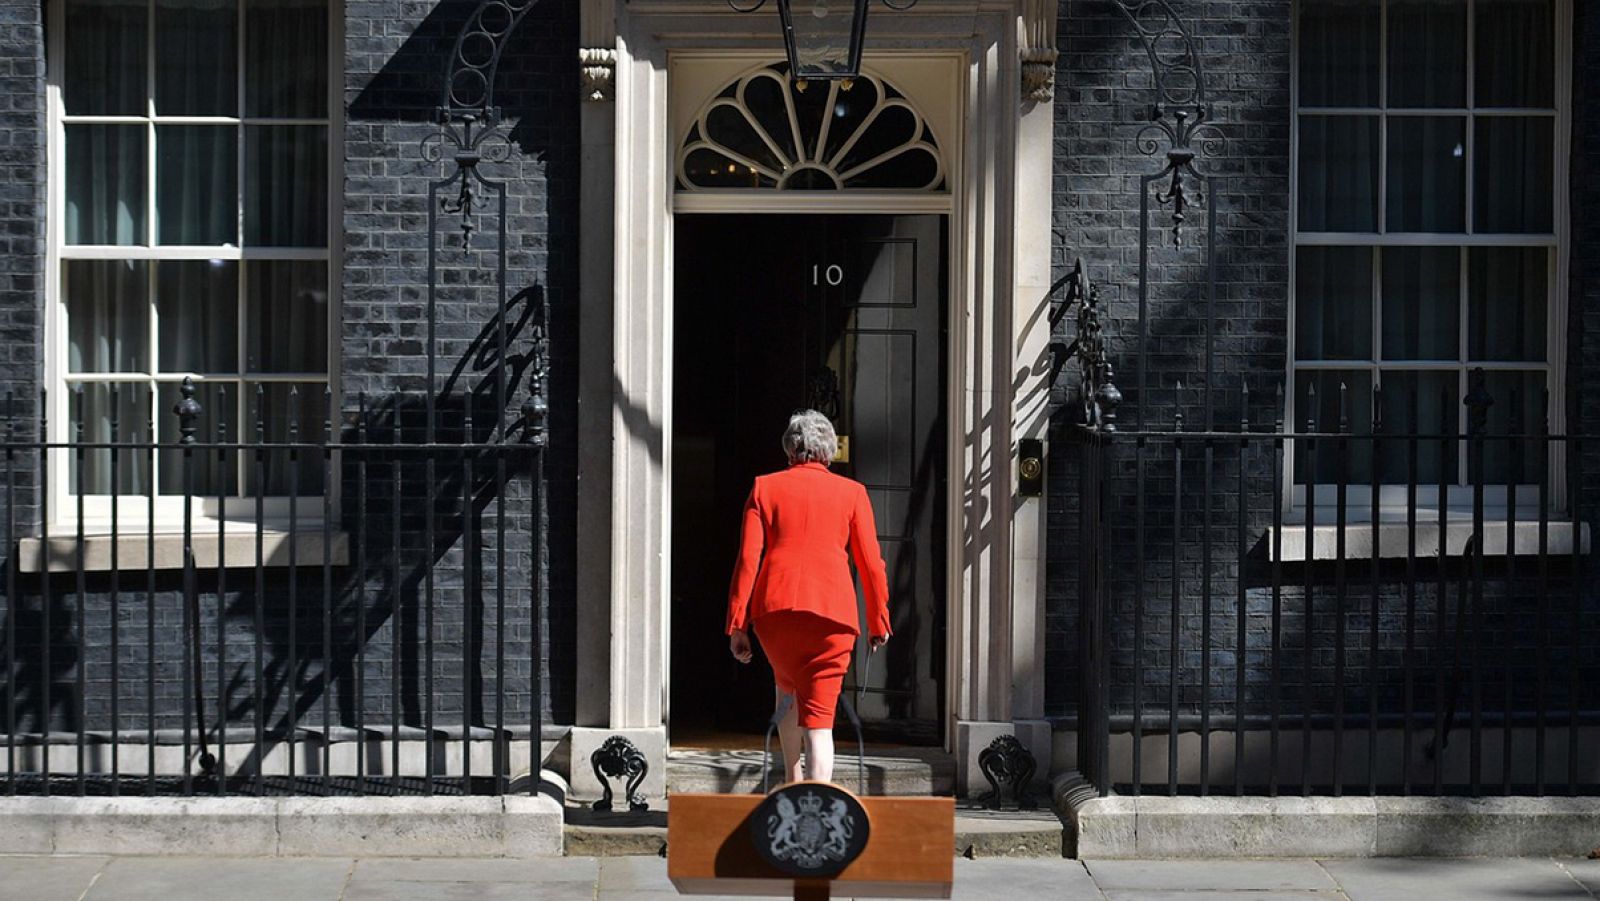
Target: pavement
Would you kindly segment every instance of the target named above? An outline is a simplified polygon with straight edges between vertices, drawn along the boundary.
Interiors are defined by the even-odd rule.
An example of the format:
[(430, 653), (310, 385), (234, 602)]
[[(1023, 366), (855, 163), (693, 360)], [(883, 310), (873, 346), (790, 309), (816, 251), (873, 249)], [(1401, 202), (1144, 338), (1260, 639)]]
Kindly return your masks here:
[[(605, 901), (627, 899), (662, 901), (676, 897), (661, 858), (455, 859), (22, 856), (0, 856), (0, 899), (23, 901), (266, 901), (422, 901)], [(1005, 859), (956, 860), (954, 898), (969, 901), (1019, 901), (1023, 899), (1097, 899), (1101, 901), (1457, 901), (1536, 899), (1600, 899), (1600, 860), (1504, 859), (1386, 859), (1237, 861)]]

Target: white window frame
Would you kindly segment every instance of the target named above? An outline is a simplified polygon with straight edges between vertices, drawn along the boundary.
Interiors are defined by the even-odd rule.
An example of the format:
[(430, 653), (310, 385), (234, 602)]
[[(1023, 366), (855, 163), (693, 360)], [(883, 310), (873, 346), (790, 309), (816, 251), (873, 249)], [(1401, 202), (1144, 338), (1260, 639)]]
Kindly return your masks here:
[[(1284, 421), (1288, 432), (1298, 432), (1306, 425), (1297, 415), (1296, 373), (1315, 370), (1369, 370), (1376, 382), (1379, 369), (1459, 371), (1458, 398), (1465, 397), (1467, 373), (1473, 368), (1545, 373), (1551, 434), (1565, 434), (1565, 358), (1570, 242), (1569, 166), (1571, 142), (1572, 0), (1554, 0), (1554, 109), (1473, 108), (1476, 2), (1467, 0), (1465, 108), (1388, 108), (1388, 81), (1380, 68), (1377, 107), (1300, 107), (1300, 12), (1304, 0), (1294, 0), (1291, 12), (1289, 222)], [(1371, 318), (1373, 358), (1369, 360), (1296, 362), (1297, 250), (1304, 246), (1351, 246), (1372, 248), (1376, 257), (1389, 247), (1443, 246), (1460, 247), (1551, 247), (1544, 364), (1490, 361), (1384, 364), (1381, 354), (1381, 269), (1375, 265)], [(1462, 117), (1466, 123), (1464, 218), (1470, 227), (1472, 212), (1474, 119), (1496, 115), (1545, 115), (1553, 118), (1553, 232), (1545, 235), (1480, 235), (1468, 233), (1387, 233), (1387, 123), (1391, 115)], [(1303, 115), (1330, 117), (1344, 115), (1378, 116), (1379, 168), (1376, 232), (1302, 232), (1299, 227), (1300, 123)], [(1507, 517), (1514, 496), (1517, 520), (1537, 520), (1540, 508), (1539, 485), (1496, 485), (1484, 485), (1485, 517)], [(1466, 483), (1465, 440), (1458, 442), (1457, 484), (1447, 487), (1443, 505), (1447, 519), (1472, 515), (1475, 488)], [(1294, 441), (1285, 453), (1282, 492), (1286, 521), (1303, 522), (1306, 516), (1306, 486), (1295, 478)], [(1547, 464), (1551, 518), (1566, 508), (1565, 448), (1553, 441)], [(1379, 519), (1404, 522), (1410, 504), (1406, 484), (1379, 484)], [(1345, 512), (1347, 522), (1371, 521), (1371, 484), (1353, 482), (1346, 485)], [(1314, 495), (1318, 525), (1332, 523), (1337, 510), (1337, 485), (1318, 483)], [(1415, 496), (1419, 521), (1438, 514), (1441, 506), (1437, 484), (1419, 483)], [(1459, 352), (1463, 361), (1467, 352), (1468, 252), (1463, 252)], [(1387, 66), (1389, 0), (1380, 0), (1379, 66)], [(1318, 455), (1337, 452), (1332, 439), (1319, 442)]]
[[(328, 0), (327, 116), (320, 118), (246, 117), (245, 112), (246, 18), (244, 0), (236, 0), (237, 107), (235, 116), (158, 116), (154, 108), (155, 0), (147, 0), (145, 115), (66, 115), (62, 93), (66, 37), (65, 3), (47, 3), (47, 175), (44, 384), (49, 387), (47, 441), (56, 444), (74, 440), (69, 412), (70, 390), (74, 383), (124, 383), (146, 385), (181, 381), (187, 376), (202, 384), (203, 374), (166, 371), (140, 373), (69, 373), (68, 333), (62, 284), (65, 260), (103, 259), (147, 261), (152, 282), (159, 260), (282, 261), (326, 261), (327, 285), (327, 368), (319, 373), (245, 373), (246, 279), (243, 265), (239, 266), (238, 375), (213, 377), (236, 384), (240, 395), (259, 383), (326, 384), (331, 392), (329, 417), (338, 420), (343, 227), (343, 3)], [(327, 127), (327, 246), (318, 248), (244, 247), (244, 125), (315, 125)], [(156, 220), (156, 159), (154, 133), (157, 123), (238, 126), (236, 208), (238, 245), (165, 245), (158, 243)], [(132, 245), (69, 245), (65, 239), (65, 127), (69, 124), (142, 124), (146, 126), (145, 243)], [(167, 533), (183, 528), (184, 497), (156, 494), (152, 522), (149, 495), (120, 493), (116, 502), (116, 530), (127, 535), (137, 528)], [(256, 529), (256, 496), (241, 494), (221, 499), (197, 494), (190, 498), (189, 512), (195, 531)], [(58, 448), (49, 452), (48, 526), (56, 536), (77, 532), (79, 496), (68, 490), (73, 453)], [(302, 528), (322, 523), (324, 494), (262, 497), (261, 528), (278, 529), (288, 525), (290, 506), (295, 506), (294, 522)], [(83, 495), (82, 527), (85, 535), (111, 532), (113, 503), (111, 495)], [(154, 292), (149, 293), (148, 343), (153, 364), (159, 334)], [(236, 441), (254, 441), (254, 420), (231, 422)], [(302, 420), (302, 440), (321, 431), (322, 423)], [(302, 455), (302, 466), (322, 466), (320, 456)], [(338, 482), (323, 486), (337, 508)], [(165, 410), (155, 409), (156, 441)], [(152, 492), (160, 486), (158, 469), (149, 475)], [(151, 404), (159, 404), (159, 392), (151, 390)], [(238, 393), (229, 396), (237, 411)]]

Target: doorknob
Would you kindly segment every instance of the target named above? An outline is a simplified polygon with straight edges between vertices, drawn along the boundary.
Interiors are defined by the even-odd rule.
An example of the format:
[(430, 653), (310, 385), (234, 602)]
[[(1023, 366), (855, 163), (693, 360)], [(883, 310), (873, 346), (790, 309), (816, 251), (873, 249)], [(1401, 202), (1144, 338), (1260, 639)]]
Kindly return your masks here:
[(1020, 439), (1019, 444), (1018, 483), (1018, 494), (1024, 497), (1042, 497), (1044, 485), (1043, 442), (1039, 439)]

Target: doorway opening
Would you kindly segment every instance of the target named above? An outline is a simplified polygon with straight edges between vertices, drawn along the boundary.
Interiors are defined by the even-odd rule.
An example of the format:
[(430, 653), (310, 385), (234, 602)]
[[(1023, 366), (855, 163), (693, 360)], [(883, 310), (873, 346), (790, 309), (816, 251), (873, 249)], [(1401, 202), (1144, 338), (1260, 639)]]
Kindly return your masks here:
[[(869, 742), (936, 746), (943, 740), (946, 628), (946, 324), (948, 221), (944, 215), (699, 214), (678, 216), (675, 226), (672, 471), (670, 739), (674, 746), (758, 748), (774, 706), (773, 677), (762, 653), (748, 666), (732, 660), (723, 631), (728, 587), (738, 538), (739, 514), (755, 476), (786, 466), (779, 439), (791, 412), (815, 408), (832, 418), (842, 447), (833, 469), (868, 486), (889, 577), (893, 640), (868, 661), (862, 637), (845, 688), (860, 713)], [(842, 737), (852, 730), (842, 709), (837, 720)]]

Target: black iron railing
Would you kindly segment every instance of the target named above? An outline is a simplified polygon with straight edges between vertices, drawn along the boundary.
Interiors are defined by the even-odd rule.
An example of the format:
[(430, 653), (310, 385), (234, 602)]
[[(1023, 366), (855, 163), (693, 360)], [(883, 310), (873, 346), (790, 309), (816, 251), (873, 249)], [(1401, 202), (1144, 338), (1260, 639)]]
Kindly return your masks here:
[[(1310, 385), (1299, 406), (1308, 413), (1301, 431), (1251, 417), (1286, 406), (1280, 389), (1272, 404), (1255, 404), (1243, 388), (1218, 410), (1234, 407), (1234, 429), (1190, 430), (1181, 409), (1142, 417), (1163, 426), (1120, 433), (1098, 413), (1068, 427), (1080, 481), (1074, 555), (1079, 574), (1079, 764), (1098, 791), (1257, 794), (1594, 794), (1600, 790), (1600, 571), (1592, 557), (1600, 508), (1594, 438), (1550, 431), (1546, 398), (1493, 397), (1482, 371), (1473, 371), (1464, 396), (1466, 435), (1456, 431), (1459, 404), (1440, 398), (1435, 422), (1424, 422), (1417, 392), (1374, 390), (1359, 399), (1346, 387), (1319, 403)], [(1091, 377), (1079, 397), (1102, 393)]]
[[(314, 396), (291, 391), (275, 412), (263, 388), (244, 402), (184, 381), (179, 404), (137, 423), (89, 415), (80, 396), (69, 429), (9, 420), (3, 433), (5, 590), (0, 599), (0, 727), (4, 733), (0, 791), (10, 794), (498, 793), (536, 790), (541, 752), (545, 532), (542, 464), (546, 432), (542, 374), (521, 411), (492, 409), (489, 394), (359, 397), (344, 415), (319, 386)], [(19, 434), (62, 434), (69, 440), (21, 440)], [(233, 409), (248, 415), (246, 429), (229, 422)], [(161, 416), (174, 417), (175, 433), (156, 428)]]

